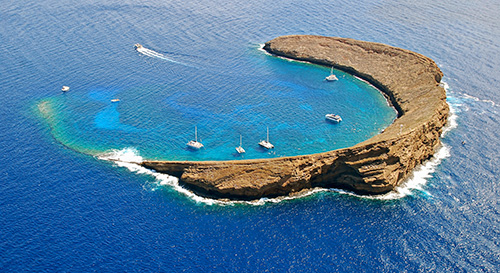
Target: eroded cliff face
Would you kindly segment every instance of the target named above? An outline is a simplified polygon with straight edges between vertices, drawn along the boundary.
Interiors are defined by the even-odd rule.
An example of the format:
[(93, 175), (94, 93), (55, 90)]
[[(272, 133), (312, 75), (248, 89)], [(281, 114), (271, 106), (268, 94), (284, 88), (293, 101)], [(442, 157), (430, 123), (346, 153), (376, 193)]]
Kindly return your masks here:
[(178, 162), (172, 161), (146, 161), (141, 164), (150, 169), (176, 176), (189, 188), (200, 194), (215, 197), (246, 200), (292, 194), (313, 187), (332, 187), (348, 189), (361, 194), (378, 194), (390, 191), (409, 175), (412, 169), (432, 156), (440, 142), (439, 137), (447, 120), (449, 110), (444, 89), (439, 84), (443, 74), (432, 60), (418, 53), (381, 44), (342, 38), (302, 35), (278, 37), (266, 43), (264, 49), (269, 52), (276, 55), (335, 67), (365, 79), (385, 93), (398, 112), (398, 118), (380, 134), (353, 147), (317, 154), (282, 158), (233, 161)]

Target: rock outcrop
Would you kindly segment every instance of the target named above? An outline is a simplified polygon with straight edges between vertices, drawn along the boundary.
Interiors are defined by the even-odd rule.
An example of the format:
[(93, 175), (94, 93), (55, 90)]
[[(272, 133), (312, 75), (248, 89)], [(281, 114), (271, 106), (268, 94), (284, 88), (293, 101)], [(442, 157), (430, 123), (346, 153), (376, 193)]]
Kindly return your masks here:
[(343, 38), (304, 35), (279, 37), (266, 43), (263, 49), (275, 55), (334, 67), (352, 74), (366, 80), (381, 90), (388, 98), (398, 112), (398, 118), (381, 133), (352, 147), (316, 154), (281, 158), (231, 161), (178, 162), (172, 161), (144, 161), (142, 165), (160, 172), (177, 176), (184, 185), (200, 194), (215, 197), (235, 199), (253, 199), (291, 194), (314, 187), (343, 188), (362, 194), (380, 194), (390, 191), (409, 175), (412, 169), (431, 157), (440, 143), (439, 138), (446, 123), (449, 111), (445, 91), (439, 84), (443, 74), (431, 59), (414, 52), (382, 44)]

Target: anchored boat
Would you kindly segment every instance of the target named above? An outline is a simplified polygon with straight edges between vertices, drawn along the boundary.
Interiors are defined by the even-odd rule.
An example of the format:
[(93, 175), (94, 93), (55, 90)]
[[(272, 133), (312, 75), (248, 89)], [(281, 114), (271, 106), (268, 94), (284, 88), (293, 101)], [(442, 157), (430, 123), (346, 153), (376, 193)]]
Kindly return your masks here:
[(326, 119), (333, 122), (338, 123), (341, 121), (342, 121), (342, 119), (339, 115), (333, 114), (327, 114), (325, 115), (325, 119)]
[(244, 153), (246, 152), (242, 146), (242, 137), (240, 134), (240, 146), (235, 148), (236, 150), (239, 154)]
[(330, 75), (325, 78), (328, 81), (335, 81), (339, 79), (336, 77), (337, 76), (333, 74), (333, 67), (332, 65)]
[(205, 146), (200, 142), (197, 141), (197, 128), (195, 125), (195, 140), (192, 140), (187, 143), (187, 147), (188, 146), (194, 149), (199, 149)]
[(267, 126), (267, 136), (266, 140), (261, 140), (258, 144), (263, 147), (267, 149), (273, 149), (274, 147), (274, 145), (269, 142), (269, 130)]

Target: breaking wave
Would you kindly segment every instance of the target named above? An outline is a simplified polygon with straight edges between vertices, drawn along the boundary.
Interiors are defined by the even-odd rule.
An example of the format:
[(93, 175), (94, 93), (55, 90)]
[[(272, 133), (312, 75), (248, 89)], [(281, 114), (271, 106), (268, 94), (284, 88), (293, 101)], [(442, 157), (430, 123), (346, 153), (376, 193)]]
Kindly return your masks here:
[(485, 99), (481, 99), (477, 97), (475, 97), (465, 93), (462, 94), (465, 99), (468, 99), (473, 100), (477, 102), (483, 102), (489, 104), (494, 107), (499, 107), (499, 105), (493, 101), (491, 100)]
[(303, 198), (309, 196), (322, 192), (329, 192), (354, 196), (363, 199), (388, 200), (399, 199), (411, 195), (416, 191), (424, 192), (423, 187), (443, 158), (449, 157), (449, 146), (442, 145), (433, 158), (414, 170), (412, 177), (397, 187), (391, 192), (381, 195), (370, 196), (362, 195), (358, 195), (352, 192), (338, 189), (317, 188), (306, 190), (292, 196), (285, 196), (273, 198), (262, 198), (250, 201), (242, 201), (223, 199), (214, 199), (200, 196), (189, 190), (181, 186), (178, 178), (165, 174), (156, 172), (141, 166), (140, 164), (143, 160), (136, 149), (132, 148), (126, 148), (122, 150), (114, 150), (97, 156), (100, 160), (112, 161), (116, 166), (123, 167), (134, 173), (148, 175), (154, 178), (155, 186), (153, 190), (166, 186), (170, 187), (179, 193), (198, 203), (209, 205), (220, 205), (225, 206), (230, 205), (249, 205), (258, 206), (273, 203), (279, 203), (285, 201)]
[(278, 203), (282, 201), (305, 197), (313, 194), (319, 192), (327, 191), (327, 189), (318, 188), (303, 192), (294, 196), (288, 196), (273, 198), (262, 198), (257, 200), (247, 201), (238, 201), (223, 199), (216, 199), (208, 198), (197, 195), (191, 191), (181, 186), (178, 178), (165, 174), (156, 172), (141, 166), (140, 164), (143, 160), (136, 148), (125, 148), (121, 150), (112, 150), (97, 156), (98, 159), (113, 162), (116, 166), (125, 168), (134, 173), (148, 175), (154, 178), (156, 186), (152, 189), (154, 190), (161, 187), (167, 186), (172, 188), (181, 194), (198, 203), (202, 203), (208, 205), (234, 205), (238, 204), (257, 205), (263, 205), (267, 203)]
[[(423, 187), (432, 176), (432, 175), (440, 164), (442, 160), (450, 156), (451, 147), (442, 143), (432, 158), (428, 160), (421, 165), (415, 168), (409, 178), (404, 181), (393, 190), (385, 194), (372, 196), (360, 195), (347, 191), (335, 189), (331, 189), (329, 190), (366, 199), (387, 200), (400, 199), (407, 196), (412, 195), (417, 191), (429, 196), (431, 194), (424, 190)], [(450, 111), (446, 126), (443, 129), (441, 137), (458, 126), (457, 119), (458, 108), (462, 105), (457, 103), (454, 97), (448, 97), (447, 101), (450, 107)], [(445, 89), (448, 94), (449, 91), (449, 85), (445, 82), (441, 82), (441, 86)]]
[[(424, 190), (424, 186), (440, 164), (442, 160), (450, 156), (451, 147), (442, 143), (432, 158), (413, 170), (411, 176), (390, 192), (380, 195), (359, 195), (349, 191), (338, 189), (314, 188), (309, 190), (305, 190), (291, 196), (285, 196), (273, 198), (261, 198), (257, 200), (249, 201), (239, 201), (224, 199), (214, 199), (200, 196), (189, 190), (181, 186), (178, 178), (165, 174), (159, 173), (141, 166), (140, 163), (144, 161), (136, 148), (125, 148), (121, 150), (114, 150), (98, 155), (97, 158), (102, 160), (111, 161), (118, 166), (126, 168), (135, 173), (148, 175), (154, 178), (156, 186), (153, 190), (158, 188), (167, 186), (172, 188), (183, 195), (196, 202), (208, 205), (233, 205), (242, 204), (259, 206), (271, 203), (278, 203), (289, 200), (298, 199), (313, 195), (322, 192), (329, 192), (357, 197), (362, 199), (383, 200), (391, 200), (400, 199), (412, 195), (417, 192), (430, 196), (430, 193)], [(461, 105), (453, 102), (453, 96), (448, 99), (450, 107), (450, 113), (447, 124), (443, 130), (442, 137), (448, 132), (458, 126), (457, 121), (457, 108)], [(442, 86), (448, 91), (448, 85), (442, 82)]]
[(321, 191), (327, 191), (327, 189), (314, 189), (292, 197), (288, 196), (275, 198), (263, 198), (251, 201), (239, 201), (219, 199), (213, 199), (200, 196), (181, 186), (178, 178), (165, 174), (156, 172), (141, 166), (140, 164), (143, 160), (136, 148), (126, 148), (121, 150), (114, 150), (98, 155), (97, 158), (101, 160), (112, 161), (117, 167), (123, 167), (134, 173), (148, 175), (154, 178), (156, 186), (152, 189), (154, 190), (161, 187), (167, 186), (172, 188), (181, 194), (198, 203), (202, 203), (208, 205), (234, 205), (238, 204), (259, 205), (263, 205), (267, 203), (278, 203), (282, 201), (305, 197)]
[(422, 193), (428, 196), (432, 196), (429, 192), (425, 191), (423, 187), (432, 176), (443, 159), (450, 156), (450, 147), (443, 144), (437, 151), (432, 158), (414, 169), (411, 176), (391, 191), (385, 194), (377, 195), (359, 195), (352, 192), (338, 189), (330, 189), (330, 191), (357, 197), (362, 199), (385, 200), (391, 200), (400, 199), (412, 195), (416, 192)]

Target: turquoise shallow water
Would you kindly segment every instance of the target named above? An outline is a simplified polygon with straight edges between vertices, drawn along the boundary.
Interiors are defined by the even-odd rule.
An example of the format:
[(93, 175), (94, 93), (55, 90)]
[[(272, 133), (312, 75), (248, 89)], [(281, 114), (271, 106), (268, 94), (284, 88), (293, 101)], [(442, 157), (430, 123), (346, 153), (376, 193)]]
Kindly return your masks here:
[[(500, 160), (499, 113), (500, 37), (498, 1), (342, 1), (216, 1), (100, 0), (89, 2), (66, 0), (21, 1), (5, 0), (0, 7), (0, 171), (0, 272), (415, 272), (497, 272), (500, 267), (500, 196)], [(258, 50), (261, 43), (286, 34), (317, 34), (380, 42), (418, 52), (434, 59), (445, 74), (449, 103), (454, 113), (437, 155), (414, 172), (414, 177), (390, 194), (377, 197), (358, 196), (333, 189), (320, 189), (298, 198), (264, 199), (249, 203), (203, 199), (180, 187), (175, 179), (140, 168), (137, 164), (108, 161), (112, 158), (136, 162), (146, 158), (172, 158), (198, 160), (205, 158), (240, 159), (232, 154), (241, 134), (249, 157), (274, 157), (303, 153), (298, 147), (316, 152), (346, 146), (369, 137), (389, 124), (394, 115), (381, 96), (357, 80), (344, 78), (333, 84), (323, 82), (330, 69), (273, 58)], [(195, 153), (185, 150), (185, 143), (192, 138), (195, 125), (207, 149)], [(258, 150), (255, 143), (265, 136), (266, 126), (270, 127), (271, 141), (277, 146), (273, 155)], [(339, 112), (346, 121), (338, 125), (324, 123), (324, 113)], [(132, 47), (137, 42), (158, 53), (154, 57), (138, 53)], [(72, 87), (66, 95), (59, 91), (64, 84)], [(112, 105), (113, 98), (122, 100)]]
[[(332, 83), (323, 79), (330, 73), (328, 68), (301, 62), (294, 62), (269, 55), (255, 46), (246, 45), (239, 50), (240, 58), (229, 55), (212, 60), (209, 65), (192, 56), (167, 57), (167, 54), (147, 49), (134, 51), (131, 46), (121, 49), (121, 53), (131, 62), (122, 64), (135, 70), (164, 69), (150, 72), (153, 79), (146, 84), (134, 81), (135, 73), (122, 75), (128, 81), (127, 85), (107, 86), (93, 86), (92, 82), (87, 83), (88, 88), (74, 88), (67, 92), (57, 92), (52, 96), (40, 101), (38, 105), (58, 141), (70, 148), (83, 152), (101, 153), (116, 149), (135, 148), (144, 158), (172, 160), (222, 160), (247, 159), (301, 155), (322, 152), (352, 146), (377, 134), (392, 122), (396, 114), (379, 91), (365, 82), (341, 71), (334, 71), (339, 80)], [(188, 141), (195, 138), (195, 125), (200, 142), (206, 146), (197, 152), (185, 146)], [(276, 149), (266, 150), (257, 145), (259, 141), (266, 138), (267, 126), (270, 130), (270, 140)], [(340, 114), (344, 120), (338, 124), (333, 124), (325, 120), (324, 115), (330, 113)], [(239, 155), (235, 150), (241, 134), (246, 154)], [(155, 79), (160, 74), (162, 79)], [(111, 101), (120, 98), (119, 102)], [(114, 73), (112, 77), (120, 77)]]

